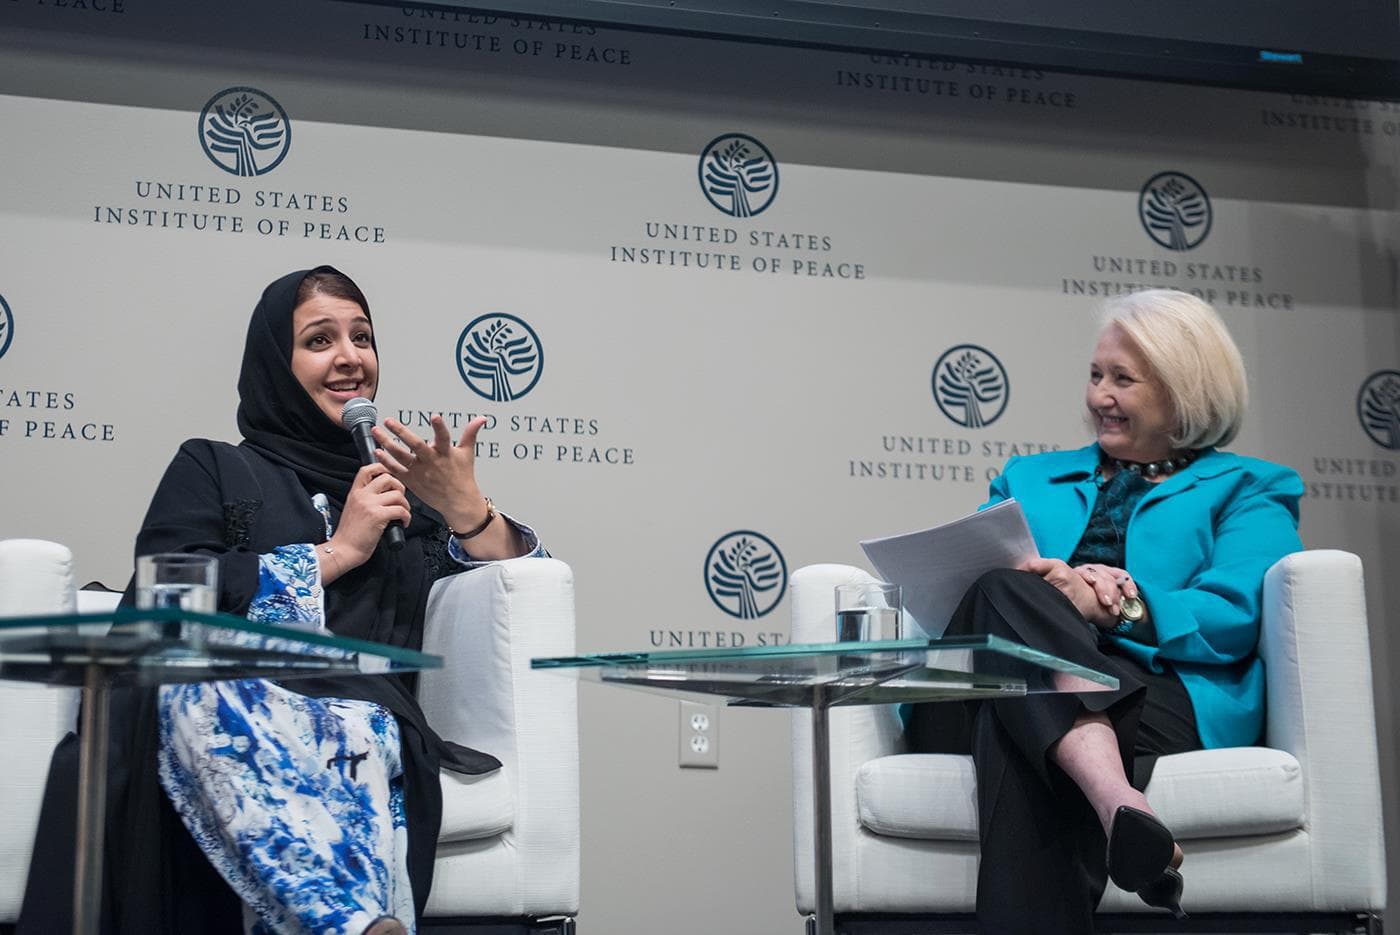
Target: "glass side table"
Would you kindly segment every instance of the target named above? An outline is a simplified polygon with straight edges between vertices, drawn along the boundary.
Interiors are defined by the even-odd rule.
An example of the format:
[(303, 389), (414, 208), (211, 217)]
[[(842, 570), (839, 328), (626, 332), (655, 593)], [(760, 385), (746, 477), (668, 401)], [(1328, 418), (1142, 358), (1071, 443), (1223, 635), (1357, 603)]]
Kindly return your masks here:
[(1108, 691), (1119, 687), (1116, 678), (993, 636), (854, 643), (804, 644), (727, 649), (598, 654), (533, 659), (531, 668), (568, 674), (591, 681), (660, 693), (720, 696), (731, 706), (810, 708), (813, 745), (815, 913), (812, 924), (817, 935), (834, 935), (829, 745), (829, 708), (840, 706), (995, 698), (1043, 693)]
[(199, 614), (173, 608), (152, 610), (121, 609), (104, 613), (0, 618), (0, 679), (82, 687), (82, 695), (74, 888), (74, 933), (97, 935), (101, 903), (110, 689), (118, 685), (154, 686), (160, 684), (252, 678), (289, 679), (327, 675), (386, 674), (442, 667), (442, 658), (396, 647), (337, 637), (329, 633), (261, 623), (226, 614)]

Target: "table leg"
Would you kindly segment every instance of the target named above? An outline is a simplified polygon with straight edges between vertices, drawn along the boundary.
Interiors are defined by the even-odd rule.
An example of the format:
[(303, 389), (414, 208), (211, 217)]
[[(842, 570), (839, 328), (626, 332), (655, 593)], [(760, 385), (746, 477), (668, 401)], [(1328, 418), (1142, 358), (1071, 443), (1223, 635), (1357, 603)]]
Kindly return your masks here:
[(82, 703), (74, 882), (73, 935), (96, 935), (99, 931), (102, 893), (105, 804), (107, 785), (108, 726), (109, 718), (109, 689), (101, 665), (88, 665), (82, 692)]
[(811, 707), (813, 761), (812, 765), (814, 816), (814, 831), (815, 935), (834, 935), (833, 889), (830, 773), (829, 710), (822, 692), (818, 690)]

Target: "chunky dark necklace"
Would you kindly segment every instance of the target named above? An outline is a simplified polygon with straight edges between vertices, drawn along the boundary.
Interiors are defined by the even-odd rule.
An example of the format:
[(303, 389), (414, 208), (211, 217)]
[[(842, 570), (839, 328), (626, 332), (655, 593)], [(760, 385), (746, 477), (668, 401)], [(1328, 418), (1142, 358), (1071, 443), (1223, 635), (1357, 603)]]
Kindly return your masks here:
[(1104, 467), (1110, 467), (1117, 471), (1128, 471), (1152, 479), (1162, 476), (1170, 475), (1187, 466), (1199, 455), (1198, 451), (1188, 449), (1171, 458), (1148, 462), (1138, 462), (1122, 460), (1103, 455), (1099, 471), (1101, 475)]

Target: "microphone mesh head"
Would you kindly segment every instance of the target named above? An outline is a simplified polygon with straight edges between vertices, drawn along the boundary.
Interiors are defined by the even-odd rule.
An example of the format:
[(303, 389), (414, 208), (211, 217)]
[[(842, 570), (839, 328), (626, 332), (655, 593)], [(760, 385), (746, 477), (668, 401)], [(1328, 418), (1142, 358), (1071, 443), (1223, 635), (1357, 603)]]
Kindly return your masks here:
[(344, 405), (342, 412), (342, 426), (349, 431), (359, 424), (367, 424), (371, 427), (377, 425), (378, 417), (377, 408), (371, 400), (363, 397), (354, 397)]

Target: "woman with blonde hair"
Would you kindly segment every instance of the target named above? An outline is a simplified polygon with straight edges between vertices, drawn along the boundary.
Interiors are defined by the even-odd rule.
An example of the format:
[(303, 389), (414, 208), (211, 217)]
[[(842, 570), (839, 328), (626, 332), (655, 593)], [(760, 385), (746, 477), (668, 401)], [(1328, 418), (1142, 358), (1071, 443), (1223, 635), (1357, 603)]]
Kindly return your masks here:
[(1290, 468), (1218, 450), (1236, 437), (1247, 403), (1246, 373), (1238, 349), (1212, 306), (1185, 292), (1152, 290), (1110, 299), (1089, 367), (1085, 404), (1095, 442), (1083, 448), (1012, 459), (992, 485), (988, 506), (1014, 496), (1024, 511), (1041, 556), (1020, 569), (991, 572), (970, 588), (946, 632), (999, 635), (1115, 676), (1121, 686), (1114, 692), (1050, 695), (952, 705), (913, 705), (908, 728), (913, 747), (922, 751), (971, 752), (976, 766), (981, 847), (977, 909), (985, 933), (1092, 933), (1093, 914), (1107, 881), (1181, 917), (1183, 852), (1143, 795), (1156, 757), (1188, 750), (1253, 744), (1262, 732), (1265, 676), (1257, 649), (1263, 576), (1274, 561), (1302, 547), (1296, 531), (1302, 482)]

